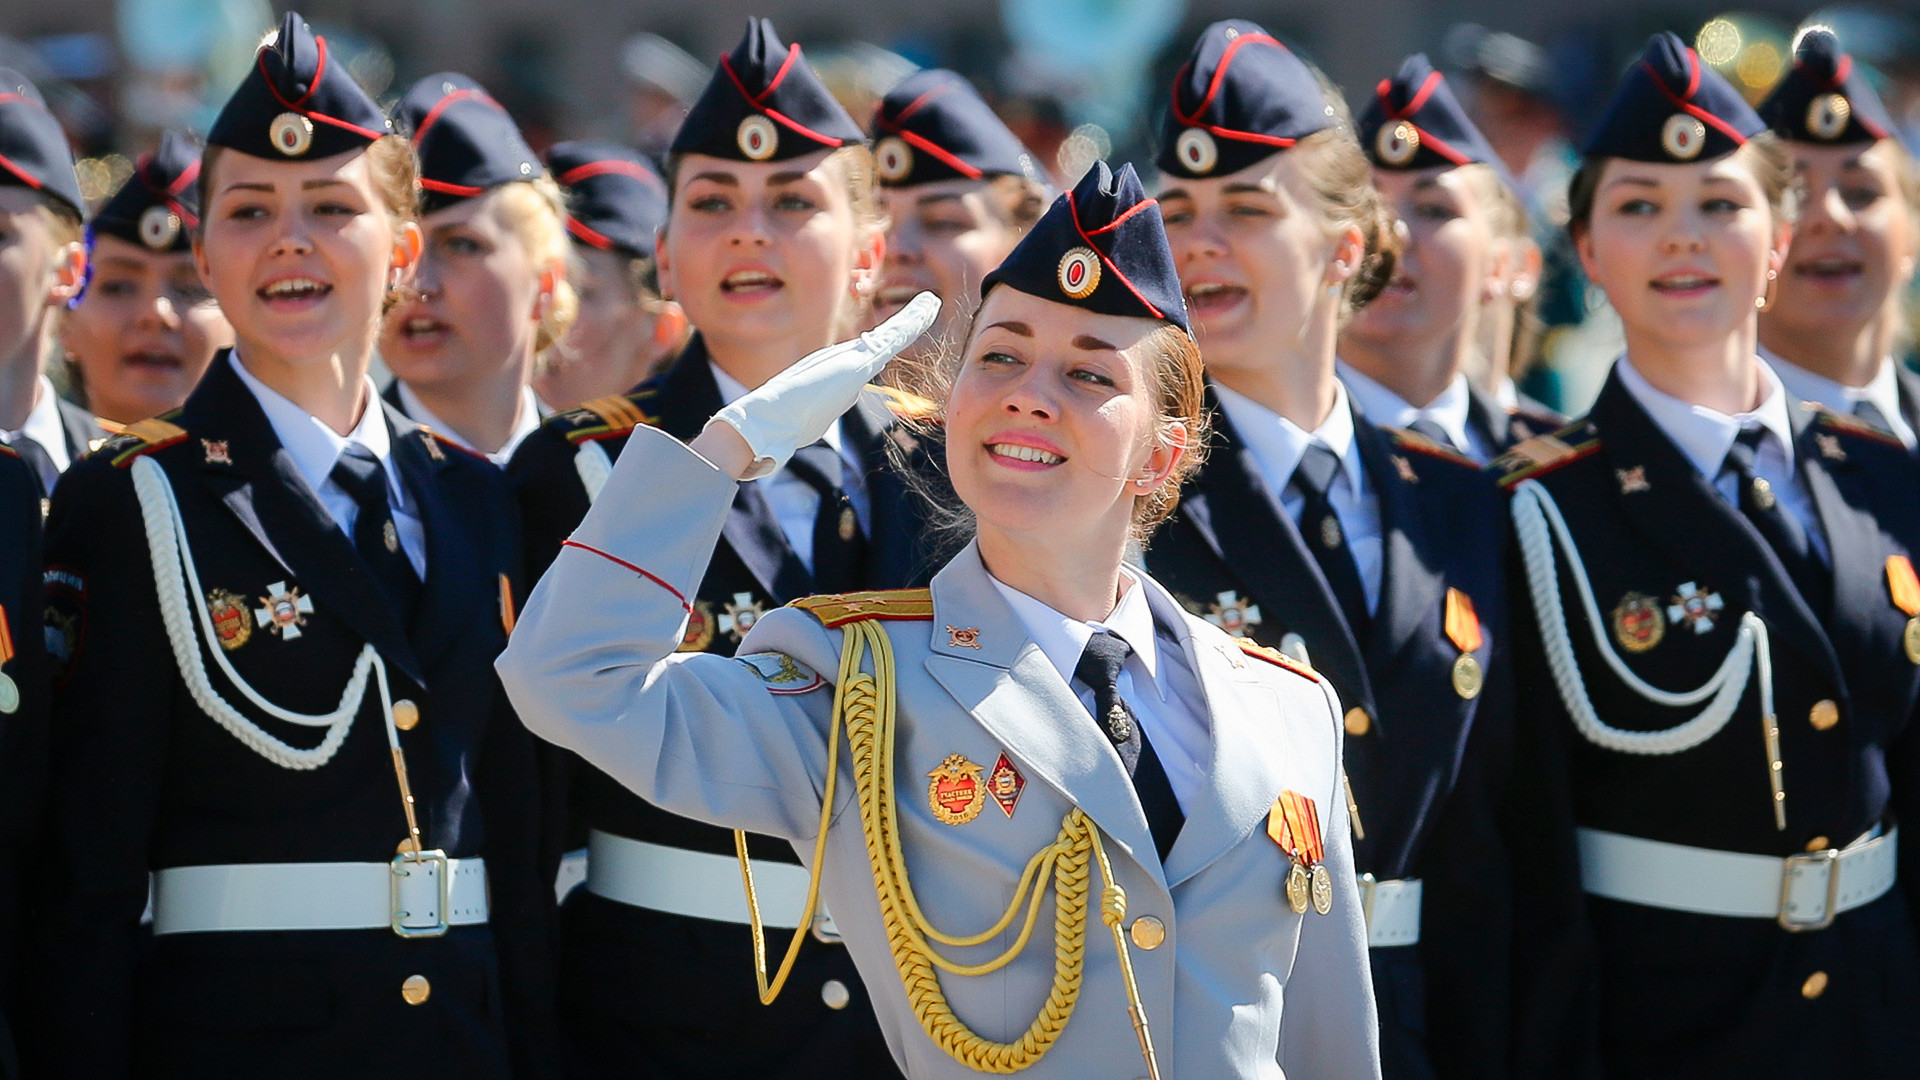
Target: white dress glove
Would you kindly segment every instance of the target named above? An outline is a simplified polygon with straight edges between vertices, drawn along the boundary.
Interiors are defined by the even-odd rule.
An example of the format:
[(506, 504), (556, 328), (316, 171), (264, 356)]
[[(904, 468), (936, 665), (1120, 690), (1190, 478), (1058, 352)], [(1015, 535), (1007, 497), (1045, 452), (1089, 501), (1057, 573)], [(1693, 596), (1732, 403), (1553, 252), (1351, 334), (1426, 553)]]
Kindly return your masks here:
[(805, 356), (768, 381), (722, 408), (707, 425), (724, 422), (735, 429), (751, 449), (755, 459), (740, 479), (749, 480), (770, 475), (785, 465), (797, 449), (819, 440), (857, 401), (863, 388), (896, 354), (930, 328), (940, 308), (940, 300), (932, 292), (922, 292), (891, 318), (853, 340), (828, 346)]

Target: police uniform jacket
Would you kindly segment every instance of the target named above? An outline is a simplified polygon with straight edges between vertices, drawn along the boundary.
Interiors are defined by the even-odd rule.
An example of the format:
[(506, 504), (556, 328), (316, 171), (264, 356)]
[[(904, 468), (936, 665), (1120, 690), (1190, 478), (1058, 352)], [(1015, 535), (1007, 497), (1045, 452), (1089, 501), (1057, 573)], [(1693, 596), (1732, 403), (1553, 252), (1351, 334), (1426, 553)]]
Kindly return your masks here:
[(1476, 382), (1469, 380), (1469, 421), (1497, 451), (1504, 451), (1521, 442), (1538, 435), (1548, 434), (1563, 426), (1566, 418), (1522, 395), (1512, 408), (1504, 407), (1499, 400)]
[[(551, 871), (536, 866), (532, 740), (509, 709), (489, 665), (503, 645), (520, 566), (512, 503), (498, 471), (385, 409), (393, 459), (424, 524), (427, 569), (415, 618), (404, 624), (279, 442), (265, 412), (223, 354), (180, 411), (119, 436), (69, 472), (55, 496), (47, 537), (47, 638), (58, 645), (50, 868), (53, 895), (40, 933), (48, 1076), (545, 1076), (557, 1058), (550, 1001)], [(190, 607), (222, 606), (227, 661), (268, 700), (285, 709), (321, 715), (335, 708), (364, 644), (383, 658), (394, 698), (418, 705), (418, 726), (401, 732), (424, 845), (455, 857), (485, 857), (491, 921), (417, 941), (384, 930), (166, 933), (142, 944), (149, 870), (197, 865), (294, 862), (388, 862), (409, 834), (374, 681), (334, 758), (314, 769), (286, 769), (242, 743), (190, 697), (164, 628), (132, 466), (145, 457), (165, 471), (206, 595), (185, 597)], [(230, 683), (198, 642), (214, 690), (270, 735), (299, 748), (320, 744), (320, 733), (261, 714)], [(285, 589), (312, 602), (296, 635), (253, 624), (254, 609)], [(412, 974), (428, 978), (430, 998), (410, 1006), (400, 986)]]
[(20, 952), (24, 944), (25, 864), (44, 790), (44, 747), (48, 690), (41, 619), (41, 501), (38, 478), (16, 452), (0, 445), (0, 639), (6, 643), (0, 674), (10, 681), (14, 695), (11, 709), (0, 710), (0, 831), (0, 918), (0, 1078), (20, 1075), (9, 1021), (17, 1016), (21, 993)]
[[(793, 977), (794, 991), (770, 1009), (759, 1005), (747, 962), (750, 938), (746, 925), (663, 913), (603, 898), (582, 887), (568, 901), (564, 916), (562, 986), (567, 1021), (587, 1073), (643, 1049), (656, 1076), (776, 1075), (784, 1077), (841, 1076), (853, 1065), (885, 1071), (886, 1052), (850, 958), (837, 945), (804, 952)], [(581, 458), (618, 459), (636, 426), (655, 426), (684, 441), (696, 437), (723, 402), (703, 341), (696, 335), (674, 364), (627, 395), (557, 415), (528, 437), (508, 466), (525, 522), (528, 580), (539, 581), (590, 507)], [(691, 596), (689, 622), (677, 648), (731, 655), (760, 614), (814, 591), (807, 567), (792, 551), (758, 484), (741, 484), (735, 493), (710, 562)], [(888, 440), (908, 437), (876, 395), (869, 394), (846, 417), (841, 429), (863, 458), (869, 499), (869, 582), (879, 588), (924, 582), (920, 504), (888, 461)], [(731, 832), (657, 804), (587, 763), (568, 769), (574, 847), (589, 829), (674, 848), (731, 857), (735, 849)], [(788, 846), (764, 838), (749, 840), (755, 858), (796, 863)], [(852, 1000), (839, 1010), (822, 1003), (821, 988), (831, 979), (848, 988)], [(675, 496), (663, 483), (645, 494), (650, 506)]]
[[(1507, 538), (1497, 489), (1473, 462), (1414, 433), (1375, 427), (1354, 411), (1354, 434), (1370, 485), (1378, 493), (1383, 547), (1380, 599), (1368, 634), (1350, 627), (1296, 523), (1272, 492), (1210, 387), (1215, 439), (1208, 460), (1147, 552), (1146, 565), (1193, 613), (1283, 651), (1303, 645), (1311, 664), (1335, 688), (1346, 711), (1346, 768), (1363, 836), (1354, 840), (1356, 868), (1381, 880), (1417, 878), (1423, 882), (1420, 944), (1372, 949), (1387, 1075), (1429, 1075), (1432, 1066), (1482, 1077), (1503, 1035), (1485, 1004), (1505, 994), (1500, 964), (1490, 961), (1488, 942), (1502, 938), (1505, 868), (1480, 779), (1509, 739), (1510, 707), (1503, 549)], [(1452, 672), (1463, 651), (1445, 632), (1449, 589), (1469, 599), (1482, 632), (1473, 652), (1486, 685), (1470, 699), (1455, 691)]]
[[(1776, 827), (1756, 675), (1724, 728), (1689, 750), (1641, 754), (1608, 749), (1575, 728), (1540, 643), (1540, 615), (1516, 564), (1516, 769), (1508, 827), (1516, 866), (1514, 1031), (1519, 1076), (1909, 1076), (1920, 1053), (1920, 970), (1910, 897), (1916, 864), (1902, 835), (1899, 883), (1879, 900), (1839, 915), (1830, 928), (1792, 934), (1770, 919), (1696, 914), (1582, 894), (1576, 826), (1706, 849), (1780, 857), (1850, 842), (1899, 816), (1911, 821), (1920, 789), (1920, 744), (1913, 721), (1920, 676), (1901, 646), (1909, 616), (1890, 599), (1887, 559), (1920, 550), (1916, 468), (1897, 441), (1854, 420), (1790, 403), (1796, 465), (1830, 546), (1834, 600), (1827, 611), (1803, 597), (1759, 532), (1693, 466), (1624, 385), (1616, 367), (1587, 418), (1502, 459), (1508, 487), (1537, 482), (1558, 506), (1575, 541), (1616, 653), (1637, 676), (1668, 692), (1706, 684), (1732, 648), (1744, 612), (1759, 616), (1768, 631), (1784, 790), (1785, 828)], [(1571, 640), (1593, 709), (1607, 726), (1638, 732), (1666, 732), (1700, 712), (1650, 703), (1602, 662), (1564, 553), (1556, 561)], [(1644, 609), (1636, 622), (1622, 617), (1633, 594), (1661, 608), (1686, 593), (1710, 593), (1723, 606), (1708, 620), (1667, 617), (1658, 635)]]
[[(994, 924), (1032, 853), (1051, 842), (1070, 808), (1081, 806), (1102, 833), (1130, 914), (1162, 919), (1167, 939), (1132, 956), (1164, 1076), (1273, 1078), (1377, 1076), (1374, 1022), (1342, 803), (1337, 699), (1328, 685), (1297, 668), (1249, 658), (1232, 638), (1180, 610), (1159, 586), (1145, 582), (1154, 611), (1176, 631), (1208, 701), (1214, 765), (1163, 868), (1121, 760), (989, 580), (975, 548), (967, 548), (932, 579), (929, 621), (885, 623), (898, 663), (899, 775), (920, 778), (955, 753), (984, 764), (1004, 752), (1028, 781), (1010, 816), (991, 807), (964, 824), (942, 824), (909, 783), (899, 785), (900, 840), (919, 901), (932, 923), (960, 934)], [(800, 609), (772, 611), (750, 634), (742, 653), (789, 657), (803, 681), (773, 666), (707, 655), (672, 655), (685, 625), (685, 604), (725, 523), (736, 485), (686, 448), (654, 432), (638, 431), (599, 504), (535, 592), (518, 635), (498, 664), (510, 693), (542, 736), (571, 747), (650, 800), (699, 819), (778, 836), (811, 855), (826, 778), (828, 725), (842, 636)], [(892, 964), (858, 814), (849, 814), (855, 780), (843, 752), (821, 887), (870, 991), (896, 1061), (914, 1078), (974, 1076), (924, 1035)], [(1085, 973), (1078, 1007), (1049, 1053), (1021, 1074), (1036, 1077), (1136, 1076), (1143, 1070), (1111, 941), (1093, 926), (1085, 943)], [(1054, 967), (1044, 929), (1018, 959), (990, 976), (939, 978), (957, 1016), (986, 1038), (1004, 1041), (1021, 1034), (1044, 1000)], [(1289, 788), (1318, 804), (1336, 892), (1331, 915), (1293, 915), (1281, 894), (1290, 862), (1264, 828), (1270, 806)], [(1003, 948), (1005, 936), (961, 959), (981, 960)]]

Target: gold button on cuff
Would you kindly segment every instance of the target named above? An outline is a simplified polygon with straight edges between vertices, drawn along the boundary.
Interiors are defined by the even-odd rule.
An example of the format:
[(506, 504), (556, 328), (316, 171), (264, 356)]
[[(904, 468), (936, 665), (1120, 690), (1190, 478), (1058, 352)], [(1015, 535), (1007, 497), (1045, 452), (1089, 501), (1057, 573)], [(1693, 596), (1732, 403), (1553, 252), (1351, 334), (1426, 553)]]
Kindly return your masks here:
[(1839, 723), (1840, 715), (1837, 703), (1829, 699), (1823, 699), (1813, 705), (1809, 714), (1809, 721), (1813, 728), (1819, 731), (1825, 731), (1834, 727)]
[(1822, 835), (1814, 837), (1807, 842), (1805, 849), (1808, 852), (1818, 852), (1824, 850), (1830, 846), (1830, 842), (1828, 837)]
[(400, 731), (411, 731), (418, 723), (420, 718), (419, 707), (409, 699), (402, 699), (394, 702), (392, 706), (392, 713), (395, 725)]
[(837, 1011), (846, 1008), (851, 999), (850, 989), (841, 981), (836, 979), (829, 979), (823, 985), (821, 991), (821, 997), (824, 1004), (829, 1008)]
[(1823, 971), (1814, 971), (1804, 982), (1801, 988), (1803, 999), (1812, 1000), (1821, 997), (1829, 985), (1829, 976)]
[(1349, 736), (1358, 737), (1366, 735), (1371, 727), (1371, 718), (1367, 711), (1362, 707), (1357, 706), (1346, 711), (1343, 721), (1345, 730)]
[(1130, 928), (1130, 936), (1134, 945), (1144, 950), (1150, 951), (1159, 947), (1165, 940), (1166, 930), (1163, 922), (1154, 916), (1141, 916), (1134, 920)]
[(401, 994), (405, 1002), (410, 1005), (420, 1005), (427, 1001), (431, 992), (431, 987), (428, 979), (424, 975), (415, 974), (404, 980), (401, 989)]

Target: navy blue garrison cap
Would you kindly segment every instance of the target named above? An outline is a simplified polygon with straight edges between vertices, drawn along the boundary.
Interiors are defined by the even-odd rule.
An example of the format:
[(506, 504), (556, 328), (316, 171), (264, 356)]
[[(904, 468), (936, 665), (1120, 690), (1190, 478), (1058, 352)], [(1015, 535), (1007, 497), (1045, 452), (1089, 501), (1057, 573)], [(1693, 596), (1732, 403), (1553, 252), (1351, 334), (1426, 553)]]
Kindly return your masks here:
[(878, 178), (885, 187), (905, 187), (937, 181), (1013, 175), (1039, 180), (1032, 155), (961, 75), (942, 69), (927, 69), (908, 76), (881, 100), (874, 115), (875, 153)]
[(865, 142), (865, 135), (803, 59), (799, 45), (784, 46), (768, 19), (749, 19), (745, 35), (730, 54), (723, 55), (713, 76), (683, 122), (670, 147), (671, 153), (697, 153), (725, 159), (759, 162), (785, 160), (828, 149)]
[(1407, 57), (1394, 77), (1380, 81), (1359, 122), (1359, 138), (1377, 169), (1414, 170), (1481, 163), (1493, 166), (1505, 178), (1505, 168), (1478, 128), (1466, 114), (1441, 73), (1436, 71), (1424, 53)]
[(1640, 60), (1627, 71), (1583, 150), (1586, 155), (1615, 157), (1651, 163), (1669, 163), (1716, 159), (1733, 152), (1767, 127), (1738, 91), (1675, 35), (1665, 31), (1651, 38)]
[(1895, 127), (1883, 103), (1828, 27), (1816, 26), (1803, 31), (1798, 39), (1791, 68), (1759, 110), (1764, 121), (1783, 138), (1802, 142), (1840, 144), (1876, 142), (1894, 133)]
[(37, 88), (26, 77), (11, 69), (0, 68), (0, 183), (23, 186), (56, 197), (84, 216), (85, 210), (68, 141), (57, 119), (48, 111)]
[(1196, 178), (1233, 173), (1292, 145), (1302, 138), (1335, 125), (1339, 121), (1314, 70), (1257, 24), (1242, 19), (1215, 23), (1202, 33), (1189, 59), (1174, 79), (1168, 110), (1164, 117), (1158, 168), (1170, 176)]
[(168, 130), (155, 150), (141, 157), (132, 174), (104, 204), (89, 224), (93, 235), (109, 235), (158, 252), (184, 252), (190, 249), (190, 232), (199, 225), (198, 181), (203, 150), (195, 137)]
[(362, 149), (391, 131), (387, 117), (337, 59), (329, 56), (325, 39), (317, 36), (297, 12), (288, 11), (275, 38), (259, 48), (251, 70), (220, 111), (209, 134), (207, 143), (266, 159), (313, 160)]
[(394, 108), (394, 128), (409, 137), (419, 159), (424, 212), (432, 212), (506, 183), (533, 180), (543, 175), (543, 167), (510, 116), (478, 83), (463, 74), (447, 72), (421, 78)]
[(569, 232), (576, 240), (594, 247), (633, 257), (649, 257), (654, 254), (656, 233), (666, 222), (668, 207), (666, 185), (641, 153), (618, 143), (595, 141), (570, 141), (553, 145), (547, 155), (548, 166), (567, 195)]
[(1191, 333), (1181, 286), (1157, 201), (1148, 197), (1131, 164), (1123, 164), (1115, 175), (1105, 162), (1097, 161), (1073, 190), (1060, 195), (1003, 262), (982, 281), (983, 298), (998, 283), (1039, 298), (1107, 314), (1160, 319)]

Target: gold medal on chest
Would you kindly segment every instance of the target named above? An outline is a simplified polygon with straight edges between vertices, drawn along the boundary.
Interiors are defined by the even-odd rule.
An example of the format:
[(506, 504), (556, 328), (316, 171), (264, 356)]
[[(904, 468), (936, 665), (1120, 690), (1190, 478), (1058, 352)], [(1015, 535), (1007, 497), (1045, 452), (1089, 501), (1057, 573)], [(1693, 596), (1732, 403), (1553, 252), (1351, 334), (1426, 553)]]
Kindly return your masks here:
[(1324, 864), (1314, 866), (1311, 876), (1311, 885), (1310, 889), (1312, 906), (1316, 913), (1326, 915), (1331, 912), (1333, 897), (1333, 883), (1331, 873)]
[(950, 754), (929, 774), (928, 796), (930, 810), (936, 819), (949, 825), (960, 825), (973, 821), (984, 806), (987, 790), (982, 776), (984, 769), (961, 754)]
[(1287, 900), (1292, 911), (1297, 914), (1305, 914), (1311, 903), (1311, 873), (1297, 860), (1290, 869), (1286, 883)]

